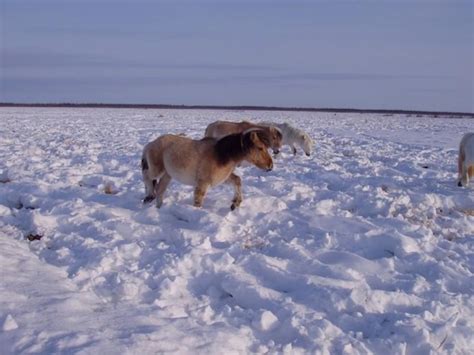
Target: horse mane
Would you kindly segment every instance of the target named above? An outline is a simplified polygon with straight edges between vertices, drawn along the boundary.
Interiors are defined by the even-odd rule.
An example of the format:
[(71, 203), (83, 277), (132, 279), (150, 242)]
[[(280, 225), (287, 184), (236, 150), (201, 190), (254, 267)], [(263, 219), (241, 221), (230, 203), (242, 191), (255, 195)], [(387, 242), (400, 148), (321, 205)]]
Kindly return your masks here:
[(250, 135), (245, 135), (241, 133), (237, 133), (235, 134), (227, 135), (217, 141), (214, 147), (214, 150), (219, 164), (223, 165), (227, 164), (230, 160), (242, 160), (245, 156), (250, 148), (252, 143), (250, 139)]
[(258, 129), (260, 130), (257, 130), (257, 135), (260, 141), (268, 148), (270, 148), (272, 144), (270, 135), (269, 134), (267, 131), (262, 130)]
[(275, 126), (271, 126), (274, 127), (277, 133), (278, 137), (280, 140), (283, 139), (283, 133), (281, 129)]
[(216, 142), (214, 149), (218, 162), (223, 165), (227, 164), (230, 160), (239, 161), (243, 160), (250, 150), (254, 145), (250, 137), (252, 132), (256, 132), (259, 139), (268, 147), (270, 146), (270, 140), (268, 136), (264, 131), (256, 129), (250, 129), (244, 132), (228, 135), (222, 138)]

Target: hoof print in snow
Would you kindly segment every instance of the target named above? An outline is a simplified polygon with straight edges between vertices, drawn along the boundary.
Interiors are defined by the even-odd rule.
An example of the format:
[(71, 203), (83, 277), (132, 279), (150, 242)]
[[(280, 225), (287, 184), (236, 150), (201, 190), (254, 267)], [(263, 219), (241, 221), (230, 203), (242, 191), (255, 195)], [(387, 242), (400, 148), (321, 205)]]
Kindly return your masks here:
[(27, 239), (30, 241), (41, 240), (43, 237), (43, 235), (30, 233), (30, 234), (27, 235), (26, 238)]
[(185, 216), (182, 215), (182, 214), (175, 211), (171, 211), (171, 215), (181, 222), (190, 223), (190, 219), (189, 219)]
[(389, 258), (396, 256), (394, 255), (396, 254), (392, 251), (387, 249), (384, 249), (384, 251), (387, 255)]
[(457, 236), (455, 234), (451, 233), (452, 234), (448, 234), (446, 237), (445, 235), (445, 239), (451, 242), (455, 241), (457, 238)]
[(25, 209), (30, 210), (34, 210), (37, 208), (34, 206), (29, 205), (31, 206), (24, 205), (21, 201), (19, 201), (14, 205), (14, 209), (15, 208), (19, 210), (24, 208)]
[(6, 184), (7, 183), (11, 182), (11, 181), (8, 175), (8, 171), (3, 169), (1, 169), (0, 172), (0, 183)]

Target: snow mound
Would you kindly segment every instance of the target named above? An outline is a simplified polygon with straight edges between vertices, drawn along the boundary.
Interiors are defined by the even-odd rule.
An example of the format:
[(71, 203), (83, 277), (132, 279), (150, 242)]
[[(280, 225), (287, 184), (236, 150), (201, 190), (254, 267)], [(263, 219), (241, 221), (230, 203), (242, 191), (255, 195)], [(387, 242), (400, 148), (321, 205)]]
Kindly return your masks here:
[(18, 328), (18, 325), (14, 318), (13, 318), (11, 314), (8, 314), (5, 318), (4, 322), (3, 323), (2, 329), (4, 332), (14, 330)]

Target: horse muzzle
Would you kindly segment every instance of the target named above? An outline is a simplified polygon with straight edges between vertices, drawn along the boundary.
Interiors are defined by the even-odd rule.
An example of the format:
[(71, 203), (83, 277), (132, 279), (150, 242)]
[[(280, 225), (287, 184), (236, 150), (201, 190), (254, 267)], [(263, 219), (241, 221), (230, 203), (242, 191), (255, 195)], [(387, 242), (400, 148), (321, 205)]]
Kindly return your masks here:
[(268, 172), (272, 170), (273, 168), (273, 164), (272, 162), (269, 166), (269, 168), (268, 166), (265, 170)]

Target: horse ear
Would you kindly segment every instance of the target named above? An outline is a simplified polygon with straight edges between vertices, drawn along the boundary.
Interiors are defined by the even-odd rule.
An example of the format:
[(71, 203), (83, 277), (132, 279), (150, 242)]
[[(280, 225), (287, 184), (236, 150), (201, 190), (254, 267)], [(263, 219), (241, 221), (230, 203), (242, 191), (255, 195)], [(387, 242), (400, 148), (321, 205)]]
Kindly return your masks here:
[(280, 138), (282, 138), (282, 133), (280, 129), (276, 127), (270, 127), (270, 132), (273, 133), (271, 134)]
[(259, 141), (259, 139), (257, 131), (251, 131), (250, 134), (250, 138), (251, 140), (254, 144)]

